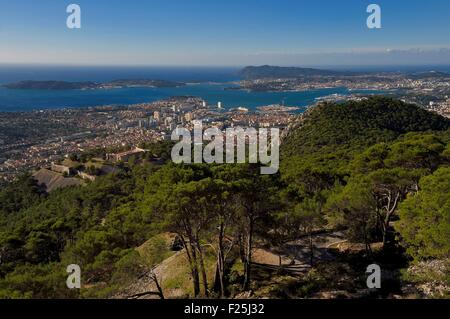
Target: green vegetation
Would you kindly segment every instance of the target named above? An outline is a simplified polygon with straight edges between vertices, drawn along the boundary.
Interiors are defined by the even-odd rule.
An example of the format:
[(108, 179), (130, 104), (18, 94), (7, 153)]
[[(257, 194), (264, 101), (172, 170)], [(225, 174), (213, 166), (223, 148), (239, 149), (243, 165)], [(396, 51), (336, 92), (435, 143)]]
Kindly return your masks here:
[(420, 192), (410, 196), (400, 205), (399, 212), (400, 220), (396, 226), (402, 237), (411, 256), (421, 259), (440, 258), (449, 257), (450, 251), (450, 168), (440, 168), (432, 175), (424, 177), (419, 184)]
[[(308, 112), (283, 142), (280, 174), (272, 176), (259, 175), (259, 165), (176, 165), (169, 161), (159, 166), (146, 161), (122, 163), (114, 173), (101, 177), (85, 186), (69, 187), (47, 194), (27, 176), (0, 190), (0, 298), (99, 298), (128, 295), (123, 292), (154, 269), (164, 291), (182, 290), (177, 296), (230, 297), (252, 289), (258, 297), (287, 298), (327, 296), (326, 290), (344, 290), (346, 296), (361, 296), (365, 266), (375, 261), (393, 273), (394, 280), (382, 291), (383, 297), (398, 291), (400, 269), (418, 261), (448, 260), (450, 253), (450, 121), (411, 105), (385, 98), (372, 98), (367, 101), (322, 105)], [(345, 235), (347, 252), (334, 251), (334, 260), (325, 260), (317, 234), (338, 231)], [(286, 243), (305, 238), (307, 271), (300, 274), (290, 270), (283, 258), (301, 258), (286, 251)], [(70, 264), (79, 264), (82, 270), (82, 290), (75, 291), (65, 288), (66, 268)], [(170, 153), (170, 142), (151, 146), (151, 155), (167, 160)], [(279, 263), (268, 268), (260, 265), (261, 256), (279, 256)], [(175, 252), (172, 243), (177, 240), (182, 251)], [(339, 281), (332, 282), (336, 273), (340, 274)], [(257, 256), (255, 248), (263, 252)], [(81, 159), (73, 156), (73, 162)]]
[[(409, 132), (419, 132), (448, 130), (450, 126), (450, 121), (445, 119), (438, 115), (430, 113), (416, 106), (402, 103), (402, 102), (386, 98), (376, 97), (366, 101), (356, 102), (349, 102), (342, 104), (324, 104), (311, 111), (301, 123), (300, 127), (292, 132), (283, 146), (284, 155), (294, 155), (303, 156), (311, 153), (333, 155), (331, 150), (337, 151), (337, 155), (346, 154), (342, 151), (357, 151), (380, 142), (390, 142)], [(350, 156), (344, 156), (345, 160)]]

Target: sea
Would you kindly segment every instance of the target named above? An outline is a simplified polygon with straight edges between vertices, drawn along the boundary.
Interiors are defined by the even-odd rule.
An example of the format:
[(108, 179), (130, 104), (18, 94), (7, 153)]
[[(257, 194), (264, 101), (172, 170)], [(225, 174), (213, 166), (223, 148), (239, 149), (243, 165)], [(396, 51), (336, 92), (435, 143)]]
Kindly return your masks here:
[[(25, 80), (45, 81), (43, 80), (104, 82), (120, 79), (154, 79), (187, 82), (187, 86), (172, 88), (131, 88), (84, 90), (14, 90), (0, 87), (0, 112), (30, 111), (35, 110), (69, 108), (79, 108), (106, 105), (127, 105), (141, 103), (148, 103), (174, 96), (195, 96), (203, 98), (211, 105), (221, 102), (224, 108), (246, 107), (250, 109), (271, 104), (283, 104), (289, 106), (305, 107), (314, 103), (319, 98), (334, 94), (363, 93), (384, 94), (378, 91), (350, 91), (346, 88), (337, 88), (310, 90), (301, 92), (251, 92), (244, 90), (226, 90), (234, 86), (233, 82), (240, 80), (238, 67), (112, 67), (70, 66), (20, 65), (0, 65), (0, 85)], [(436, 70), (436, 68), (428, 67), (420, 70)], [(390, 71), (397, 69), (391, 67)]]

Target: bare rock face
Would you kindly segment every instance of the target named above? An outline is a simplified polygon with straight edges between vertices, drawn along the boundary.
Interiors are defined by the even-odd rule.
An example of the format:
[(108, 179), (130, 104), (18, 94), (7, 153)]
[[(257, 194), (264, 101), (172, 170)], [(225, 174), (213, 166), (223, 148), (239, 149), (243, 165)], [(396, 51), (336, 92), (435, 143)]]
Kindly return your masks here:
[(64, 177), (62, 174), (43, 168), (33, 174), (33, 178), (36, 179), (39, 185), (44, 185), (47, 192), (49, 193), (57, 189), (68, 187), (71, 186), (82, 185), (85, 183), (80, 179), (68, 177)]

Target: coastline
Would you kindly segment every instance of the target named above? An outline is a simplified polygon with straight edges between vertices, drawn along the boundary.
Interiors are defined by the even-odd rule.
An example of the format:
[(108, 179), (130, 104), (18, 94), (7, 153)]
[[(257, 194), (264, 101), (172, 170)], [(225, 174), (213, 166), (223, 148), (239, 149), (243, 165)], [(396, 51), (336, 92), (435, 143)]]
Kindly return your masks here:
[(222, 102), (225, 109), (245, 107), (255, 111), (257, 107), (275, 104), (285, 104), (291, 106), (303, 107), (313, 104), (316, 98), (337, 94), (343, 94), (356, 93), (344, 88), (319, 89), (291, 92), (262, 92), (235, 90), (225, 90), (229, 84), (223, 83), (200, 83), (186, 85), (182, 87), (166, 88), (139, 87), (92, 90), (13, 90), (0, 87), (0, 112), (32, 111), (39, 110), (84, 108), (106, 106), (127, 106), (135, 104), (150, 103), (176, 96), (193, 96), (203, 98), (211, 105)]

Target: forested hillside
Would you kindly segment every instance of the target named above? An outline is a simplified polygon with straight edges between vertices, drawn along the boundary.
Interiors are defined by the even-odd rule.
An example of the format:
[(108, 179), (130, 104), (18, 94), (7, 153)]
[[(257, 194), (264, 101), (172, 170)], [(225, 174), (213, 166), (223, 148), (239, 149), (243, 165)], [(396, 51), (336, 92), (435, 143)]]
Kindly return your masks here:
[[(101, 178), (85, 186), (70, 187), (47, 194), (27, 176), (0, 190), (0, 298), (55, 298), (133, 297), (128, 291), (145, 296), (176, 296), (233, 297), (240, 296), (281, 298), (386, 297), (424, 294), (420, 287), (431, 280), (440, 281), (441, 289), (425, 296), (449, 296), (448, 261), (450, 254), (450, 121), (412, 105), (385, 98), (373, 98), (366, 101), (322, 105), (308, 111), (291, 130), (282, 145), (280, 173), (273, 176), (261, 176), (257, 165), (176, 165), (168, 161), (161, 166), (145, 162), (121, 164), (119, 172)], [(365, 285), (365, 266), (377, 262), (389, 275), (379, 292), (368, 291)], [(82, 290), (69, 290), (66, 286), (66, 266), (77, 263), (82, 269)], [(417, 276), (408, 270), (428, 262), (443, 264), (444, 273)], [(136, 288), (146, 277), (158, 282), (157, 287), (150, 282), (140, 289)], [(404, 291), (407, 284), (417, 287), (414, 291)], [(176, 244), (165, 242), (165, 238), (176, 238)]]
[(450, 129), (450, 120), (422, 109), (417, 106), (404, 103), (400, 101), (382, 97), (374, 97), (370, 99), (357, 102), (348, 102), (341, 104), (324, 103), (306, 113), (303, 120), (298, 123), (299, 127), (291, 132), (289, 136), (284, 142), (283, 148), (285, 156), (296, 155), (305, 155), (312, 152), (319, 153), (345, 148), (350, 150), (363, 148), (379, 142), (389, 142), (408, 132), (444, 131)]

